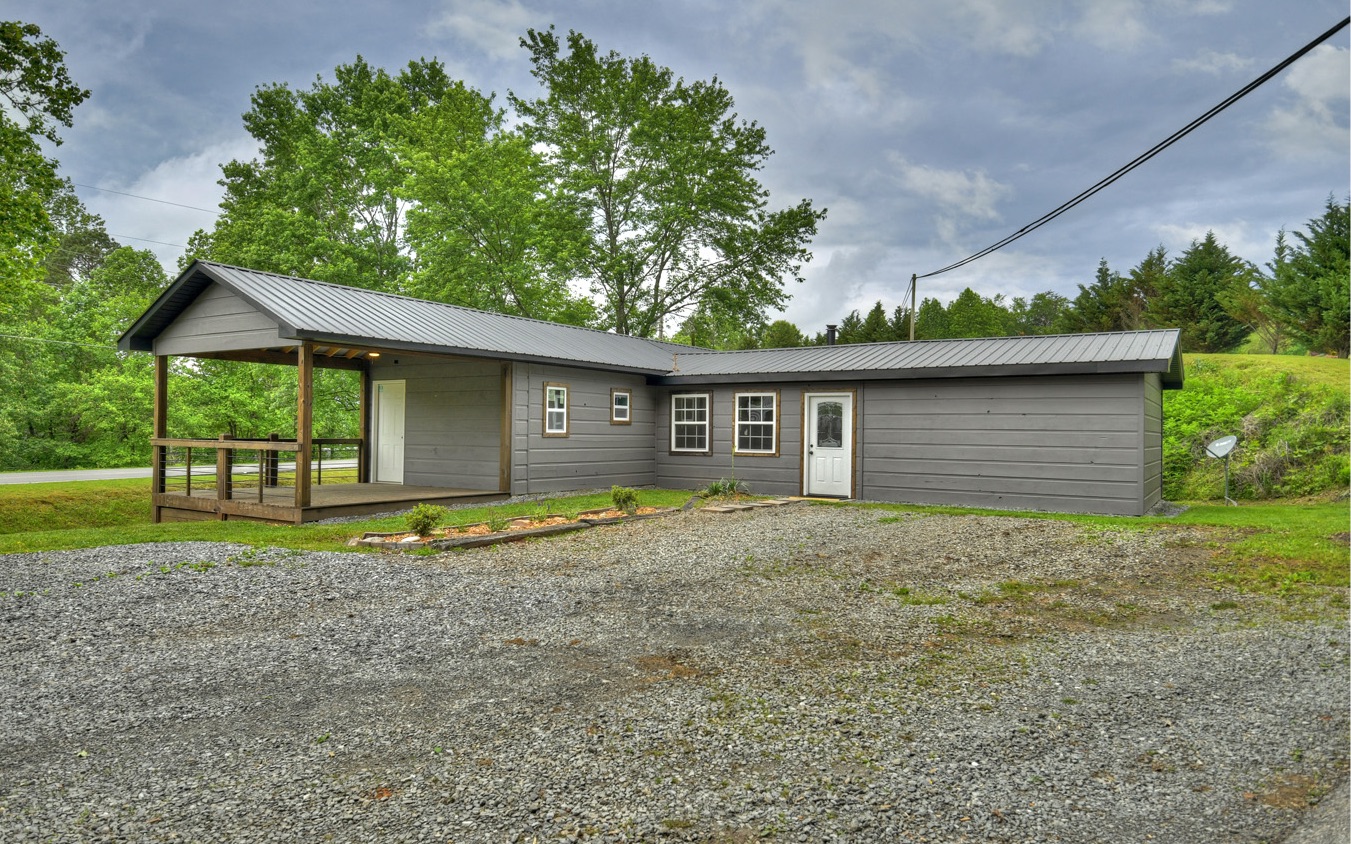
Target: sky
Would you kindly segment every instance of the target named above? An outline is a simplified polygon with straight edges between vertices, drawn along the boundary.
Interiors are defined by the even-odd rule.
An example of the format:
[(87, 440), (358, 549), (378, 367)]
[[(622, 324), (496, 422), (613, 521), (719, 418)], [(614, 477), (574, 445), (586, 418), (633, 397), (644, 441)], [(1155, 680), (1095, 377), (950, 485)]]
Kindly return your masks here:
[[(774, 154), (759, 174), (774, 209), (808, 199), (828, 212), (783, 315), (810, 334), (881, 299), (889, 311), (902, 301), (911, 275), (935, 271), (995, 243), (1096, 183), (1249, 83), (1346, 17), (1346, 0), (912, 0), (662, 0), (402, 0), (237, 0), (220, 4), (159, 0), (3, 0), (0, 17), (37, 24), (61, 46), (74, 81), (92, 92), (53, 153), (85, 204), (121, 243), (154, 250), (172, 273), (192, 232), (211, 226), (220, 196), (220, 164), (253, 158), (258, 148), (241, 121), (256, 87), (280, 83), (303, 89), (359, 56), (394, 73), (415, 59), (436, 58), (456, 77), (506, 106), (506, 93), (539, 96), (520, 37), (530, 28), (582, 32), (602, 50), (649, 57), (687, 80), (718, 78), (735, 99), (738, 116), (762, 125)], [(1346, 29), (1154, 159), (1053, 222), (978, 262), (919, 282), (919, 297), (950, 301), (967, 286), (984, 296), (1025, 297), (1048, 290), (1070, 297), (1093, 280), (1101, 259), (1123, 274), (1159, 245), (1175, 258), (1210, 230), (1235, 254), (1260, 266), (1271, 260), (1277, 231), (1301, 229), (1351, 190), (1348, 36)]]

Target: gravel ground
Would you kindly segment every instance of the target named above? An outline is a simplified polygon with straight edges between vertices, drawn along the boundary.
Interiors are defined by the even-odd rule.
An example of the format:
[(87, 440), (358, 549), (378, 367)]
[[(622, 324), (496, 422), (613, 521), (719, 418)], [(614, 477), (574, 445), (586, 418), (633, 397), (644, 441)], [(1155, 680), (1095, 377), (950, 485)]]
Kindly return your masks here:
[(1200, 573), (1209, 564), (1208, 537), (1180, 527), (1159, 533), (1089, 531), (1067, 523), (1006, 517), (902, 516), (877, 509), (800, 506), (725, 515), (690, 512), (539, 541), (433, 557), (269, 551), (212, 543), (142, 545), (0, 557), (0, 841), (47, 841), (1025, 841), (1280, 842), (1319, 798), (1347, 777), (1349, 682), (1345, 589), (1295, 603), (1216, 590)]

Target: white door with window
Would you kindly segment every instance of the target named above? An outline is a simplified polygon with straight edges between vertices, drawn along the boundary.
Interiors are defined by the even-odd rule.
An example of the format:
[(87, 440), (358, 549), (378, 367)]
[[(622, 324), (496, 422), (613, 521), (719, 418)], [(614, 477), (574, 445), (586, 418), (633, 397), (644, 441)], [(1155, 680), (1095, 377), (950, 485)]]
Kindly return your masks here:
[(377, 381), (372, 384), (374, 397), (374, 460), (373, 482), (402, 484), (404, 474), (404, 451), (406, 386), (404, 380), (394, 381)]
[(804, 462), (805, 468), (804, 491), (806, 495), (814, 495), (847, 498), (852, 496), (852, 428), (852, 394), (809, 394), (805, 397), (807, 422)]

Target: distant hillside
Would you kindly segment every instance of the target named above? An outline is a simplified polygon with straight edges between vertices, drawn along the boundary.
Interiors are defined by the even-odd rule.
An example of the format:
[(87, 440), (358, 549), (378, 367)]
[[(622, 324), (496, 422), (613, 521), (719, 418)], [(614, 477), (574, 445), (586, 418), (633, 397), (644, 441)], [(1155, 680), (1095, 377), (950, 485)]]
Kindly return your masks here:
[(1172, 501), (1218, 499), (1223, 495), (1223, 461), (1205, 456), (1204, 445), (1227, 434), (1239, 437), (1230, 461), (1230, 496), (1236, 499), (1288, 498), (1346, 492), (1351, 480), (1348, 451), (1351, 410), (1351, 361), (1336, 358), (1230, 354), (1226, 355), (1185, 355), (1186, 384), (1184, 390), (1164, 392), (1164, 497)]

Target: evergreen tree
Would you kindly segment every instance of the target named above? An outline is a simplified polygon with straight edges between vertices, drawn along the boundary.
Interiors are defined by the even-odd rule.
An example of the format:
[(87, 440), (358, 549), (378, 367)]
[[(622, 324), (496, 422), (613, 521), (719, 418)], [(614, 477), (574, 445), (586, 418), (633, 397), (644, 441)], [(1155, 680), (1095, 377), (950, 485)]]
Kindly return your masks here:
[(1313, 350), (1329, 352), (1347, 358), (1351, 320), (1349, 280), (1351, 276), (1351, 200), (1339, 204), (1329, 195), (1323, 216), (1309, 220), (1307, 234), (1298, 230), (1293, 234), (1297, 244), (1288, 243), (1283, 231), (1278, 236), (1274, 261), (1270, 266), (1272, 274), (1267, 284), (1267, 296), (1272, 312), (1293, 336)]
[(859, 330), (859, 340), (850, 342), (861, 342), (865, 343), (886, 342), (895, 339), (892, 333), (892, 328), (882, 301), (878, 300), (863, 320)]
[(1055, 333), (1070, 305), (1069, 300), (1065, 297), (1050, 291), (1034, 294), (1030, 301), (1019, 297), (1014, 298), (1009, 309), (1009, 333), (1013, 335), (1043, 335)]
[(1229, 314), (1222, 302), (1249, 284), (1255, 271), (1250, 265), (1230, 253), (1226, 247), (1218, 242), (1213, 232), (1208, 232), (1202, 240), (1196, 241), (1171, 265), (1155, 300), (1150, 303), (1149, 316), (1155, 325), (1180, 328), (1182, 348), (1189, 352), (1214, 353), (1230, 351), (1240, 345), (1249, 333), (1249, 328)]

